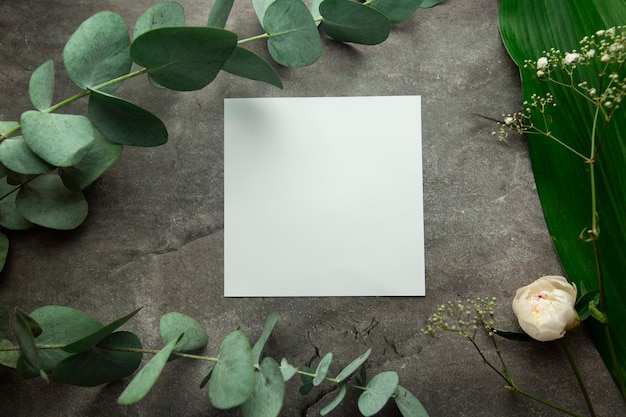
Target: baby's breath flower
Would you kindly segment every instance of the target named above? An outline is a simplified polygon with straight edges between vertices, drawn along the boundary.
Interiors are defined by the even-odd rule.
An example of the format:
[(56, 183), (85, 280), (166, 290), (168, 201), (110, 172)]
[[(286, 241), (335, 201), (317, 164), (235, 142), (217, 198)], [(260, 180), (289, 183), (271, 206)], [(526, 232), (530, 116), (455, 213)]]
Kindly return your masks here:
[(571, 53), (566, 53), (565, 57), (563, 62), (564, 62), (565, 65), (570, 65), (577, 61), (580, 57), (580, 54), (575, 52)]
[(606, 63), (610, 61), (610, 56), (607, 54), (603, 54), (601, 58), (601, 61)]
[(586, 58), (587, 57), (588, 58), (592, 58), (594, 57), (596, 52), (595, 49), (591, 49), (589, 50), (585, 53)]
[(537, 65), (536, 63), (537, 69), (541, 70), (547, 68), (548, 64), (548, 60), (546, 57), (542, 57), (537, 60)]

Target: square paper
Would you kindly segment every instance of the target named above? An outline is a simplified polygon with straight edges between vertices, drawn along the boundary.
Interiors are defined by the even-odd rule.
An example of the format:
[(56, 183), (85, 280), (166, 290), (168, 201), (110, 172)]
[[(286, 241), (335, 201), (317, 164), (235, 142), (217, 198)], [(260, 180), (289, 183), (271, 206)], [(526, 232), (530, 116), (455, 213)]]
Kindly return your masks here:
[(424, 263), (421, 131), (421, 104), (419, 95), (391, 97), (241, 98), (225, 99), (224, 113), (225, 193), (225, 266), (224, 293), (226, 297), (335, 296), (425, 296)]

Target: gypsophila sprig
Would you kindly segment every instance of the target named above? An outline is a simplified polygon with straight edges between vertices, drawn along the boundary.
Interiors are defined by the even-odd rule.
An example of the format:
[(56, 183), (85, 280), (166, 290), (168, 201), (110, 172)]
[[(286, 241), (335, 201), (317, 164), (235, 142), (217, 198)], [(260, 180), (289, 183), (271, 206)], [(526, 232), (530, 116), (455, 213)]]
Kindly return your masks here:
[(493, 298), (478, 298), (474, 300), (469, 299), (464, 302), (460, 301), (455, 302), (451, 301), (440, 306), (437, 311), (428, 320), (427, 327), (421, 330), (423, 334), (432, 335), (439, 331), (447, 331), (456, 333), (466, 338), (474, 338), (477, 330), (480, 328), (484, 328), (491, 332), (495, 325), (494, 312), (497, 300), (494, 296)]

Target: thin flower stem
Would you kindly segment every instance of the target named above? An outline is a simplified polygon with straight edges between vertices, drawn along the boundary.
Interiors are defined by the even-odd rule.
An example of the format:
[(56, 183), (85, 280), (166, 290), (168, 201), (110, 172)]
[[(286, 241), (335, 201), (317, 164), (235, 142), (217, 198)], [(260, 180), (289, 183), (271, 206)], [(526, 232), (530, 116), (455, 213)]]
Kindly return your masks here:
[(583, 416), (570, 410), (564, 408), (548, 401), (542, 399), (534, 395), (519, 388), (520, 387), (510, 385), (510, 386), (505, 387), (512, 391), (520, 394), (552, 408), (574, 417), (583, 417)]
[(586, 403), (590, 413), (591, 417), (596, 417), (596, 414), (581, 374), (577, 366), (574, 358), (569, 349), (565, 340), (563, 339), (559, 339), (559, 343), (564, 352), (569, 363), (573, 371), (579, 386), (583, 394)]
[(545, 132), (537, 129), (536, 131), (527, 131), (524, 133), (529, 134), (542, 135), (547, 137), (553, 140), (570, 151), (576, 155), (580, 157), (586, 162), (591, 162), (589, 158), (571, 147), (563, 142), (559, 139), (552, 135), (548, 132)]

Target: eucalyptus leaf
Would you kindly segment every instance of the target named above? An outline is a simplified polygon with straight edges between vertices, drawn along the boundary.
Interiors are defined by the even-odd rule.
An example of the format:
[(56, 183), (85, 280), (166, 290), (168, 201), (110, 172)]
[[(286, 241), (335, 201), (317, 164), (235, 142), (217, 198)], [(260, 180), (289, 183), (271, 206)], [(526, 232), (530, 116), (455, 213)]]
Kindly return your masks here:
[(332, 352), (329, 352), (321, 359), (316, 369), (315, 374), (316, 374), (313, 380), (313, 386), (317, 386), (321, 384), (327, 376), (330, 365), (333, 359), (333, 355)]
[(234, 1), (235, 0), (216, 0), (211, 8), (211, 9), (207, 23), (207, 26), (211, 27), (224, 28), (231, 11)]
[(90, 117), (94, 127), (104, 136), (111, 141), (118, 144), (145, 147), (159, 146), (167, 142), (168, 136), (167, 129), (162, 121), (155, 115), (137, 105), (117, 97), (95, 91), (92, 91), (88, 106)]
[(249, 397), (247, 401), (241, 405), (241, 409), (243, 417), (277, 417), (280, 413), (283, 403), (285, 391), (285, 382), (278, 364), (273, 358), (267, 357), (261, 361), (259, 369), (255, 374), (255, 381), (253, 394)]
[(335, 379), (339, 382), (343, 381), (351, 375), (356, 371), (363, 365), (370, 355), (373, 349), (369, 348), (366, 352), (354, 360), (349, 364), (339, 373)]
[(268, 313), (268, 315), (264, 324), (263, 330), (261, 335), (258, 340), (255, 344), (252, 349), (252, 356), (254, 364), (259, 364), (262, 352), (273, 330), (279, 319), (279, 315), (275, 312)]
[(359, 410), (363, 416), (368, 417), (373, 415), (380, 411), (394, 394), (398, 386), (399, 379), (397, 373), (392, 371), (387, 371), (376, 375), (368, 382), (366, 389), (358, 398), (358, 406)]
[(4, 198), (0, 200), (0, 226), (1, 226), (10, 230), (26, 230), (35, 227), (35, 225), (24, 218), (17, 209), (15, 202), (17, 192), (21, 187), (21, 185), (12, 185), (7, 182), (8, 178), (6, 177), (0, 179), (0, 195), (4, 196)]
[(267, 61), (255, 53), (245, 48), (238, 46), (223, 66), (223, 70), (235, 75), (253, 80), (265, 82), (281, 88), (283, 87), (282, 82), (276, 72)]
[(212, 366), (206, 376), (204, 377), (199, 386), (200, 389), (203, 389), (209, 382), (212, 376), (213, 368), (213, 366)]
[[(18, 361), (20, 357), (19, 350), (0, 350), (0, 365), (1, 365), (15, 369), (17, 368)], [(4, 348), (15, 347), (9, 340), (5, 339), (0, 339), (0, 348)]]
[(220, 347), (218, 355), (218, 360), (212, 371), (211, 381), (209, 387), (209, 397), (213, 406), (220, 409), (229, 409), (243, 404), (253, 393), (255, 381), (254, 370), (251, 349), (248, 341), (243, 332), (237, 330), (231, 333), (225, 338)]
[(319, 10), (323, 18), (321, 26), (322, 30), (332, 38), (341, 42), (349, 42), (361, 44), (372, 45), (381, 43), (387, 39), (391, 31), (391, 24), (388, 18), (384, 14), (377, 10), (364, 4), (356, 2), (352, 0), (325, 0), (319, 5)]
[(32, 180), (27, 184), (23, 185), (16, 197), (16, 206), (19, 212), (30, 222), (48, 228), (60, 230), (69, 230), (74, 229), (80, 225), (86, 217), (88, 212), (88, 205), (81, 191), (71, 191), (66, 188), (58, 175), (42, 175)]
[(183, 6), (176, 2), (159, 2), (150, 7), (140, 16), (135, 25), (133, 31), (133, 39), (151, 30), (164, 27), (170, 27), (185, 26), (186, 22), (184, 10)]
[(138, 37), (133, 43), (130, 51), (133, 61), (142, 66), (147, 68), (152, 79), (161, 85), (172, 90), (188, 91), (201, 89), (210, 83), (217, 75), (224, 64), (237, 46), (237, 34), (218, 28), (200, 27), (188, 27), (176, 28), (161, 28), (149, 31)]
[(69, 167), (59, 168), (59, 174), (65, 186), (70, 190), (75, 191), (79, 191), (84, 189), (102, 176), (102, 174), (116, 162), (121, 155), (123, 150), (123, 145), (111, 141), (105, 138), (99, 131), (94, 130), (95, 138), (94, 143), (87, 154), (76, 164)]
[(91, 348), (107, 337), (120, 327), (142, 309), (138, 308), (130, 313), (91, 333), (86, 335), (78, 340), (65, 346), (63, 350), (70, 353), (81, 353)]
[(392, 24), (397, 24), (403, 22), (413, 15), (418, 8), (425, 2), (429, 0), (374, 0), (366, 2), (368, 6), (377, 10), (386, 16)]
[(92, 387), (115, 381), (131, 375), (141, 364), (142, 353), (116, 350), (117, 349), (141, 349), (142, 345), (137, 336), (130, 332), (121, 331), (113, 333), (104, 338), (98, 345), (87, 351), (67, 357), (58, 363), (52, 374), (54, 380), (62, 383), (85, 387)]
[(397, 390), (394, 397), (395, 402), (403, 416), (404, 417), (429, 417), (426, 410), (418, 399), (409, 391), (402, 386), (398, 385)]
[(263, 27), (269, 36), (268, 43), (268, 49), (273, 59), (280, 64), (289, 67), (301, 67), (311, 65), (319, 59), (322, 53), (322, 45), (316, 25), (307, 6), (300, 0), (275, 0), (266, 9), (262, 23)]
[[(0, 232), (0, 272), (4, 268), (8, 254), (9, 248), (9, 242), (10, 244), (8, 237), (4, 233)], [(0, 337), (3, 335), (5, 330), (3, 321), (2, 310), (0, 310)]]
[[(175, 352), (179, 352), (188, 353), (196, 351), (205, 347), (208, 342), (208, 335), (200, 323), (191, 317), (178, 312), (171, 312), (162, 316), (160, 320), (160, 333), (163, 344), (167, 344), (184, 332), (184, 335), (174, 349)], [(173, 360), (177, 356), (172, 356)]]
[[(44, 331), (35, 339), (38, 345), (66, 345), (80, 339), (89, 334), (100, 329), (103, 325), (87, 313), (78, 310), (63, 306), (53, 306), (43, 306), (31, 312), (30, 317), (37, 321)], [(42, 362), (42, 369), (47, 372), (52, 372), (59, 362), (71, 355), (71, 354), (60, 349), (46, 349), (40, 351)]]
[(507, 331), (496, 329), (491, 329), (491, 332), (494, 334), (509, 340), (526, 342), (536, 340), (525, 333)]
[(50, 107), (52, 103), (54, 95), (55, 79), (55, 72), (53, 60), (48, 60), (36, 69), (31, 76), (29, 83), (29, 93), (30, 99), (35, 108), (39, 110), (44, 110)]
[(92, 125), (88, 118), (78, 115), (47, 113), (36, 111), (27, 111), (21, 115), (21, 126), (24, 139), (32, 151), (48, 163), (55, 166), (64, 167), (75, 165), (87, 154), (93, 144), (95, 139)]
[(339, 384), (339, 389), (336, 395), (331, 402), (320, 410), (320, 415), (325, 416), (337, 407), (344, 399), (347, 392), (346, 384)]
[[(68, 41), (64, 48), (63, 55), (64, 65), (71, 80), (79, 87), (84, 89), (93, 88), (129, 73), (132, 63), (129, 54), (130, 40), (127, 27), (122, 18), (118, 14), (107, 11), (103, 11), (94, 15), (82, 23)], [(100, 87), (100, 91), (112, 92), (122, 84), (116, 83), (105, 87)]]
[(287, 381), (291, 379), (297, 372), (298, 368), (297, 368), (289, 363), (288, 362), (285, 358), (282, 358), (281, 361), (280, 366), (281, 372), (283, 376), (284, 381)]
[[(306, 375), (303, 373), (300, 374), (302, 384), (300, 387), (299, 391), (301, 395), (305, 395), (309, 393), (313, 388), (313, 383), (314, 377), (310, 375)], [(303, 366), (302, 371), (308, 373), (306, 374), (310, 374), (314, 372), (313, 371), (310, 367), (304, 367)]]
[(3, 140), (0, 144), (0, 161), (7, 169), (20, 174), (41, 174), (46, 173), (56, 168), (45, 161), (34, 153), (30, 148), (22, 136), (16, 136), (11, 138)]
[(254, 9), (258, 19), (262, 27), (263, 25), (264, 28), (264, 19), (266, 12), (267, 8), (276, 0), (252, 0), (253, 9)]
[(323, 0), (313, 0), (311, 1), (310, 10), (311, 14), (318, 27), (321, 23), (322, 17), (319, 11), (319, 7), (322, 1), (325, 1)]
[(168, 361), (169, 357), (183, 334), (172, 340), (144, 366), (137, 374), (118, 398), (118, 404), (127, 405), (135, 403), (145, 397), (157, 380)]
[(38, 371), (42, 370), (42, 361), (34, 339), (34, 330), (39, 330), (41, 333), (41, 329), (35, 321), (19, 308), (15, 308), (15, 314), (16, 318), (14, 331), (19, 345), (22, 356), (31, 367)]
[(423, 0), (419, 7), (422, 8), (428, 8), (432, 7), (441, 3), (443, 3), (444, 0)]

